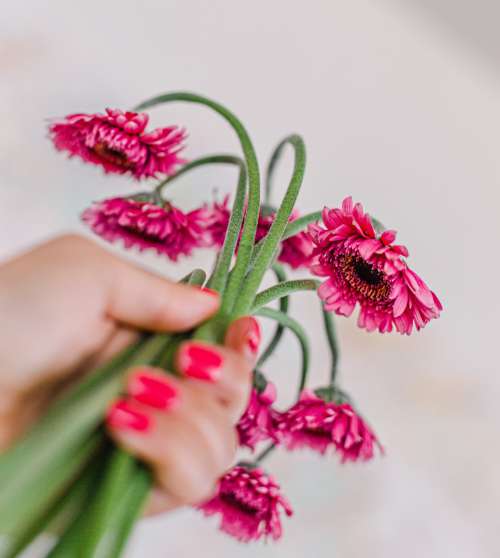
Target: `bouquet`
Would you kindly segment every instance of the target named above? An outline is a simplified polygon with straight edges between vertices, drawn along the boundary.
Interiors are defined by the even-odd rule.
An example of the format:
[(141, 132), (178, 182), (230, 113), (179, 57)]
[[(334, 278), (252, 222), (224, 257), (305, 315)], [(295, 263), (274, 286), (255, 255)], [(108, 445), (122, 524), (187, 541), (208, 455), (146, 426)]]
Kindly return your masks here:
[[(201, 248), (213, 249), (217, 256), (209, 276), (197, 268), (181, 281), (219, 292), (222, 301), (218, 314), (189, 334), (143, 334), (139, 340), (85, 378), (56, 402), (36, 426), (0, 457), (0, 530), (3, 558), (18, 556), (41, 532), (55, 533), (59, 536), (48, 557), (120, 557), (150, 488), (152, 478), (146, 466), (113, 445), (102, 426), (108, 404), (122, 392), (124, 373), (134, 365), (151, 365), (174, 371), (174, 356), (179, 343), (188, 338), (220, 343), (232, 319), (251, 314), (277, 322), (273, 337), (259, 356), (247, 409), (236, 426), (241, 446), (248, 449), (252, 458), (239, 462), (220, 479), (216, 496), (197, 507), (203, 514), (219, 516), (221, 530), (245, 542), (266, 538), (278, 539), (282, 534), (281, 518), (293, 512), (278, 483), (261, 467), (266, 458), (276, 447), (292, 452), (302, 448), (337, 456), (342, 463), (370, 460), (383, 449), (374, 432), (337, 379), (339, 352), (332, 315), (349, 317), (357, 309), (359, 327), (372, 332), (410, 334), (439, 316), (442, 307), (437, 297), (407, 263), (408, 249), (396, 242), (396, 232), (385, 227), (348, 196), (339, 206), (303, 215), (294, 208), (303, 179), (307, 156), (302, 138), (294, 134), (283, 139), (272, 153), (267, 170), (262, 204), (260, 170), (252, 141), (241, 121), (221, 104), (197, 94), (176, 91), (149, 99), (128, 112), (108, 109), (104, 114), (73, 114), (49, 124), (49, 135), (57, 149), (103, 168), (105, 172), (131, 176), (138, 181), (154, 183), (135, 194), (98, 201), (83, 212), (82, 219), (95, 234), (110, 242), (121, 241), (126, 249), (153, 250), (174, 261)], [(232, 127), (239, 141), (242, 155), (212, 154), (188, 162), (181, 157), (186, 135), (183, 129), (172, 125), (148, 131), (148, 109), (171, 102), (200, 104), (216, 112)], [(231, 208), (229, 197), (203, 203), (191, 212), (180, 209), (166, 193), (177, 178), (205, 165), (234, 165), (239, 173)], [(332, 361), (323, 386), (308, 387), (309, 353), (307, 331), (289, 312), (289, 298), (296, 291), (309, 291), (317, 300)], [(302, 350), (296, 401), (286, 409), (276, 408), (276, 387), (267, 377), (265, 364), (281, 342), (284, 329), (290, 329)], [(285, 148), (291, 148), (294, 157), (293, 172), (279, 207), (270, 205), (274, 174)], [(271, 288), (260, 289), (266, 273), (272, 272), (277, 280)], [(287, 279), (287, 268), (307, 274), (303, 279)]]

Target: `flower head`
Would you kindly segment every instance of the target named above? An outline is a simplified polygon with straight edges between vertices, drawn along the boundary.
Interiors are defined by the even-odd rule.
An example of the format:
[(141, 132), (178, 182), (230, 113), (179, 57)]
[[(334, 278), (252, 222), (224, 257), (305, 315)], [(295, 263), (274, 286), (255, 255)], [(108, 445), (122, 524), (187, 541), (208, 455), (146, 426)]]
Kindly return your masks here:
[(243, 542), (247, 542), (270, 536), (275, 540), (280, 539), (282, 532), (280, 510), (282, 510), (290, 517), (293, 513), (289, 503), (280, 492), (280, 488), (273, 478), (259, 468), (249, 468), (242, 466), (236, 466), (223, 476), (219, 482), (217, 496), (198, 507), (207, 517), (219, 513), (221, 517), (220, 529)]
[(113, 242), (121, 239), (126, 248), (138, 247), (140, 251), (154, 249), (158, 254), (166, 256), (172, 260), (176, 261), (179, 255), (190, 255), (194, 248), (208, 245), (208, 241), (204, 226), (206, 215), (206, 210), (202, 208), (186, 213), (169, 203), (159, 205), (148, 202), (136, 201), (132, 199), (118, 197), (97, 202), (83, 212), (82, 219), (94, 232), (109, 242)]
[(276, 388), (272, 382), (268, 382), (265, 388), (260, 392), (257, 388), (252, 389), (249, 402), (247, 408), (237, 424), (237, 429), (240, 445), (245, 446), (253, 450), (258, 442), (271, 439), (276, 441), (275, 432), (275, 419), (278, 413), (271, 407), (276, 399)]
[(176, 166), (184, 162), (178, 155), (186, 133), (175, 126), (158, 128), (146, 134), (145, 129), (149, 118), (146, 113), (126, 112), (113, 109), (106, 109), (106, 114), (72, 114), (59, 121), (52, 123), (49, 127), (49, 133), (56, 149), (69, 152), (71, 156), (77, 156), (85, 161), (102, 166), (106, 172), (122, 174), (129, 173), (137, 179), (172, 174)]
[(432, 319), (438, 317), (442, 308), (440, 301), (419, 276), (409, 268), (404, 258), (409, 255), (406, 247), (394, 244), (396, 231), (387, 230), (378, 235), (370, 217), (359, 203), (354, 205), (350, 196), (343, 201), (341, 208), (330, 209), (325, 208), (323, 212), (323, 225), (311, 225), (308, 231), (315, 246), (311, 270), (317, 275), (328, 277), (318, 290), (327, 310), (349, 317), (358, 303), (360, 308), (358, 325), (370, 331), (391, 332), (394, 326), (401, 334), (410, 334), (414, 326), (418, 330)]
[(298, 402), (287, 411), (280, 415), (277, 425), (277, 437), (286, 448), (290, 450), (310, 448), (324, 455), (328, 449), (333, 448), (340, 453), (342, 462), (348, 461), (369, 460), (374, 456), (374, 448), (375, 444), (379, 445), (375, 435), (370, 428), (348, 403), (339, 404), (325, 401), (308, 390), (304, 390)]
[[(294, 269), (302, 267), (308, 267), (313, 251), (314, 246), (308, 234), (303, 231), (293, 236), (282, 241), (281, 246), (281, 250), (278, 256), (278, 261), (288, 264)], [(210, 208), (211, 212), (211, 222), (209, 228), (210, 229), (214, 246), (221, 247), (224, 241), (231, 214), (228, 204), (229, 199), (227, 196), (222, 203), (214, 202)], [(274, 221), (276, 215), (276, 211), (264, 211), (260, 210), (255, 237), (255, 243), (257, 243), (267, 235)], [(297, 219), (299, 215), (295, 210), (290, 217), (290, 221)]]

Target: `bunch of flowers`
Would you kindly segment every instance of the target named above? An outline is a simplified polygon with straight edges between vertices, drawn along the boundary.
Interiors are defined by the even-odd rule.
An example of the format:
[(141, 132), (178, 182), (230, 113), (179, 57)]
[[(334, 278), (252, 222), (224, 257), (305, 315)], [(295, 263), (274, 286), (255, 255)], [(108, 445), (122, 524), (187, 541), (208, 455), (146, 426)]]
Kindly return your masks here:
[[(239, 462), (220, 479), (217, 495), (197, 507), (207, 516), (220, 515), (220, 529), (244, 542), (270, 537), (277, 540), (282, 534), (281, 515), (292, 515), (292, 509), (276, 481), (262, 469), (262, 463), (276, 447), (293, 452), (303, 448), (323, 454), (337, 454), (341, 463), (371, 460), (383, 448), (374, 432), (345, 391), (340, 388), (337, 377), (339, 352), (332, 315), (349, 316), (359, 307), (358, 326), (369, 331), (411, 333), (438, 317), (442, 308), (438, 298), (407, 263), (408, 249), (395, 243), (396, 233), (386, 229), (348, 196), (340, 206), (302, 216), (294, 207), (305, 171), (305, 145), (298, 135), (287, 136), (272, 153), (266, 179), (264, 203), (261, 199), (259, 167), (250, 137), (237, 117), (220, 104), (196, 94), (181, 92), (161, 95), (140, 104), (133, 112), (107, 109), (105, 114), (73, 114), (50, 124), (49, 135), (57, 149), (102, 168), (107, 173), (127, 174), (136, 180), (157, 179), (157, 183), (136, 194), (97, 201), (82, 212), (82, 220), (96, 234), (110, 242), (121, 242), (125, 248), (156, 251), (159, 256), (175, 261), (203, 248), (216, 252), (215, 266), (207, 280), (204, 271), (195, 269), (184, 281), (217, 290), (222, 300), (219, 314), (188, 335), (211, 342), (220, 342), (229, 323), (238, 316), (252, 314), (276, 321), (276, 331), (258, 360), (248, 406), (237, 427), (241, 447), (251, 454), (251, 459)], [(151, 479), (147, 468), (120, 449), (112, 446), (101, 428), (107, 405), (120, 391), (124, 374), (130, 367), (141, 364), (173, 369), (172, 357), (180, 336), (164, 334), (148, 334), (82, 381), (50, 410), (33, 431), (0, 458), (0, 534), (6, 538), (4, 556), (15, 557), (41, 532), (56, 524), (62, 535), (50, 554), (51, 558), (74, 556), (90, 558), (96, 555), (112, 558), (120, 555), (150, 487)], [(210, 155), (188, 162), (180, 157), (186, 135), (176, 125), (145, 131), (150, 117), (143, 110), (174, 101), (203, 104), (222, 116), (236, 131), (244, 156)], [(234, 165), (240, 172), (231, 209), (229, 196), (220, 201), (201, 201), (198, 208), (185, 211), (164, 195), (178, 177), (201, 165)], [(323, 387), (308, 388), (309, 352), (307, 331), (288, 313), (291, 293), (306, 290), (317, 294), (331, 358), (331, 370)], [(276, 407), (277, 388), (265, 374), (265, 363), (279, 345), (284, 329), (289, 329), (298, 339), (302, 354), (297, 400), (286, 408)], [(276, 209), (270, 202), (274, 170), (287, 145), (295, 152), (293, 174), (281, 204)], [(276, 275), (277, 284), (259, 292), (263, 276), (270, 270)], [(310, 273), (306, 278), (288, 280), (285, 267)], [(323, 283), (312, 276), (325, 277)], [(279, 300), (279, 310), (271, 305)]]

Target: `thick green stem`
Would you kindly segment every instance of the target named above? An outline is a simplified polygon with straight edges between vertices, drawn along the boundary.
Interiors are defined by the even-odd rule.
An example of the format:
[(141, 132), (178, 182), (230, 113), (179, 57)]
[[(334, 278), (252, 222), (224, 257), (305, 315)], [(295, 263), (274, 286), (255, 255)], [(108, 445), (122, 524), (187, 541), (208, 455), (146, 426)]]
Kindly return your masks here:
[(261, 308), (255, 312), (256, 315), (272, 319), (276, 321), (292, 331), (299, 342), (302, 355), (302, 359), (301, 372), (298, 392), (299, 396), (306, 385), (309, 365), (309, 344), (306, 332), (299, 322), (298, 322), (286, 314), (281, 313), (278, 309), (267, 308)]
[(267, 235), (263, 240), (262, 246), (252, 268), (246, 277), (233, 310), (234, 317), (240, 316), (249, 312), (258, 288), (266, 271), (270, 266), (276, 253), (296, 201), (304, 177), (306, 155), (304, 142), (300, 136), (293, 135), (286, 138), (280, 143), (281, 149), (288, 143), (293, 146), (295, 154), (294, 171), (288, 189), (278, 210), (274, 221)]
[(339, 353), (338, 344), (336, 336), (335, 326), (332, 314), (326, 311), (323, 306), (322, 310), (323, 320), (326, 334), (331, 356), (331, 362), (330, 385), (334, 387), (335, 383), (338, 369)]
[(309, 214), (304, 215), (296, 219), (288, 224), (283, 235), (282, 240), (292, 237), (306, 229), (308, 225), (316, 222), (320, 220), (322, 215), (322, 211), (317, 211)]
[(300, 279), (296, 280), (291, 280), (279, 283), (257, 294), (250, 310), (253, 312), (273, 301), (289, 295), (294, 292), (307, 291), (315, 291), (321, 283), (317, 280), (313, 279)]
[[(272, 338), (266, 348), (262, 352), (257, 362), (257, 366), (262, 366), (267, 359), (271, 356), (281, 340), (284, 332), (284, 326), (278, 323)], [(287, 278), (283, 266), (275, 263), (272, 268), (279, 282), (284, 282)], [(279, 299), (279, 309), (282, 313), (287, 314), (289, 309), (289, 296), (285, 296)]]
[(271, 198), (273, 183), (274, 174), (277, 164), (281, 158), (283, 150), (287, 143), (282, 141), (273, 151), (269, 161), (266, 169), (265, 180), (265, 195), (264, 199), (266, 204), (271, 205)]
[[(218, 103), (205, 97), (188, 92), (175, 92), (157, 96), (144, 102), (137, 106), (135, 110), (144, 110), (165, 103), (179, 101), (204, 105), (212, 109), (223, 117), (232, 126), (238, 137), (243, 151), (248, 177), (249, 194), (246, 215), (238, 251), (238, 256), (223, 299), (221, 310), (223, 314), (228, 314), (234, 301), (239, 295), (252, 255), (260, 205), (260, 174), (255, 150), (246, 129), (238, 118), (226, 108)], [(221, 338), (225, 324), (221, 324), (220, 330), (215, 337)]]

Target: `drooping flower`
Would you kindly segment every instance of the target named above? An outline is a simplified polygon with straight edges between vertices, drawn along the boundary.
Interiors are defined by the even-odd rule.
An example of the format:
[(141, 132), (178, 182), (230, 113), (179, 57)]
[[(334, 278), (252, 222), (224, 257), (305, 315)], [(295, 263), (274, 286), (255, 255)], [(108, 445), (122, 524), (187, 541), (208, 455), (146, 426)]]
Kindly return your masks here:
[(289, 503), (280, 492), (280, 487), (272, 477), (259, 468), (248, 468), (244, 466), (236, 466), (223, 476), (219, 482), (217, 495), (198, 507), (207, 516), (220, 514), (221, 518), (220, 529), (230, 535), (243, 542), (247, 542), (270, 537), (275, 540), (282, 536), (281, 509), (290, 517), (293, 513)]
[(184, 131), (175, 126), (159, 128), (147, 133), (145, 131), (149, 118), (146, 113), (126, 112), (115, 109), (106, 109), (106, 114), (72, 114), (59, 121), (53, 122), (49, 127), (49, 134), (57, 150), (70, 152), (70, 156), (77, 156), (87, 162), (99, 165), (108, 173), (131, 174), (137, 179), (172, 174), (178, 165), (185, 161), (179, 157), (179, 152), (183, 147), (182, 143), (185, 138)]
[(126, 248), (137, 247), (141, 251), (153, 248), (160, 255), (165, 255), (175, 262), (179, 255), (190, 255), (193, 249), (197, 247), (206, 246), (210, 243), (204, 228), (206, 210), (202, 208), (186, 213), (167, 202), (162, 205), (125, 198), (116, 197), (97, 202), (83, 212), (82, 219), (94, 232), (109, 242), (122, 240)]
[(381, 447), (373, 431), (348, 403), (339, 404), (325, 401), (308, 390), (304, 390), (298, 402), (285, 412), (280, 414), (277, 423), (277, 437), (284, 446), (290, 450), (309, 448), (324, 455), (332, 447), (341, 455), (342, 462), (348, 461), (368, 460), (373, 458), (375, 445)]
[(268, 382), (265, 387), (261, 392), (256, 388), (252, 389), (248, 405), (244, 413), (237, 424), (237, 429), (240, 445), (245, 446), (253, 450), (258, 442), (266, 440), (271, 440), (276, 441), (275, 430), (275, 419), (278, 413), (271, 407), (276, 399), (276, 390), (275, 386), (272, 382)]
[(328, 277), (317, 292), (328, 310), (344, 316), (350, 316), (358, 303), (360, 308), (358, 325), (370, 331), (391, 332), (394, 326), (400, 334), (410, 334), (414, 326), (418, 330), (425, 326), (431, 319), (439, 317), (442, 306), (438, 298), (404, 260), (409, 254), (405, 246), (394, 244), (396, 232), (388, 229), (377, 235), (370, 216), (364, 212), (361, 203), (354, 204), (350, 196), (343, 201), (341, 208), (323, 209), (323, 225), (311, 225), (308, 230), (315, 247), (311, 269), (316, 275)]
[[(314, 246), (308, 234), (304, 232), (301, 232), (281, 242), (281, 250), (278, 256), (278, 261), (288, 264), (294, 269), (308, 266), (310, 262)], [(228, 196), (221, 203), (216, 201), (211, 206), (211, 222), (209, 226), (212, 236), (214, 246), (222, 247), (229, 222), (231, 212), (228, 206)], [(256, 232), (255, 241), (257, 243), (267, 235), (275, 218), (275, 211), (269, 211), (263, 212), (262, 209), (259, 215)], [(290, 222), (298, 218), (298, 212), (294, 211), (290, 217)]]

